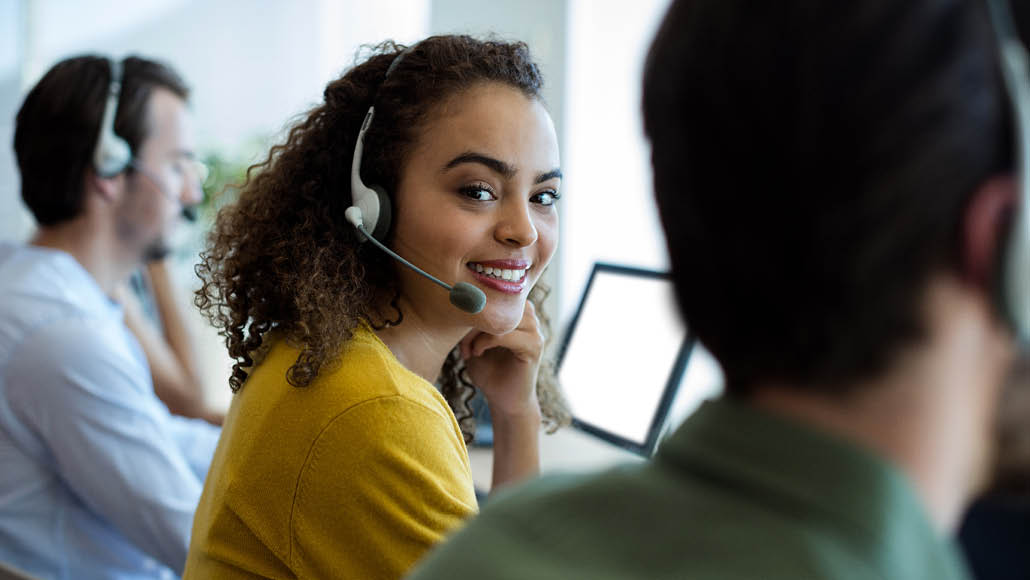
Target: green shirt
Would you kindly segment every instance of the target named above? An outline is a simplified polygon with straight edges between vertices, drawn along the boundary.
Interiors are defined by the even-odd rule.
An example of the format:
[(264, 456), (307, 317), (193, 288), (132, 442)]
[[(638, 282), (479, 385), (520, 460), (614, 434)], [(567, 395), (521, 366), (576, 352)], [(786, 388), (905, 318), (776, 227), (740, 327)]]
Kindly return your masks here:
[(851, 444), (743, 404), (725, 400), (707, 403), (665, 442), (651, 463), (615, 469), (596, 476), (550, 476), (490, 502), (481, 515), (428, 557), (416, 570), (413, 579), (500, 578), (540, 580), (578, 578), (714, 579), (965, 580), (968, 575), (952, 544), (936, 534), (906, 478), (886, 462)]

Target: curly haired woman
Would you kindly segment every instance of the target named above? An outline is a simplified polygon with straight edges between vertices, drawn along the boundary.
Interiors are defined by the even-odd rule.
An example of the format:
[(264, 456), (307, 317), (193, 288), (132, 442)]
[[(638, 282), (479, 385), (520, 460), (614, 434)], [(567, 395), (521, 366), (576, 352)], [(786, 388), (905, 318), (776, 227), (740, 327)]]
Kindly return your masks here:
[[(542, 422), (553, 428), (567, 421), (550, 366), (542, 360), (549, 325), (538, 306), (544, 292), (535, 285), (557, 247), (560, 174), (557, 138), (540, 96), (541, 77), (524, 44), (439, 35), (406, 50), (387, 42), (325, 89), (324, 98), (251, 173), (238, 201), (220, 212), (198, 272), (204, 282), (196, 303), (223, 332), (234, 364), (230, 384), (236, 392), (195, 519), (186, 577), (396, 578), (404, 574), (422, 554), (477, 510), (465, 443), (473, 437), (474, 421), (466, 403), (478, 386), (487, 398), (494, 424), (494, 487), (532, 476), (538, 469), (538, 434)], [(360, 180), (383, 187), (393, 217), (382, 239), (395, 252), (444, 281), (476, 285), (487, 297), (483, 311), (473, 315), (450, 304), (446, 292), (371, 245), (344, 215), (353, 204), (350, 169), (366, 111), (376, 111), (364, 135)]]

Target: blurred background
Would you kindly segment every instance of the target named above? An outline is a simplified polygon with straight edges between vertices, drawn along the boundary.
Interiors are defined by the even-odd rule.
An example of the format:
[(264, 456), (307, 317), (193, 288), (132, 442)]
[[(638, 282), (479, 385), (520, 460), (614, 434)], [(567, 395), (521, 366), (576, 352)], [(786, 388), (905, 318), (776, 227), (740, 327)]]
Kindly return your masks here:
[[(551, 312), (559, 329), (564, 327), (575, 308), (593, 262), (598, 260), (656, 269), (666, 268), (665, 250), (651, 196), (651, 179), (639, 111), (641, 68), (647, 45), (669, 0), (604, 1), (590, 0), (378, 0), (374, 2), (354, 0), (133, 0), (0, 0), (0, 167), (0, 239), (27, 240), (35, 227), (20, 198), (18, 176), (12, 148), (15, 115), (26, 92), (57, 60), (81, 53), (100, 53), (120, 57), (133, 53), (166, 61), (178, 70), (191, 86), (199, 153), (215, 170), (206, 190), (212, 194), (241, 177), (247, 166), (263, 157), (292, 121), (320, 100), (323, 87), (353, 63), (360, 46), (390, 39), (409, 44), (433, 33), (492, 34), (528, 42), (545, 75), (545, 97), (559, 134), (564, 175), (560, 247), (549, 275), (553, 290)], [(219, 197), (211, 194), (199, 220), (181, 228), (173, 263), (174, 282), (185, 307), (198, 282), (192, 270)], [(216, 334), (188, 307), (207, 392), (218, 407), (228, 403), (228, 362)]]

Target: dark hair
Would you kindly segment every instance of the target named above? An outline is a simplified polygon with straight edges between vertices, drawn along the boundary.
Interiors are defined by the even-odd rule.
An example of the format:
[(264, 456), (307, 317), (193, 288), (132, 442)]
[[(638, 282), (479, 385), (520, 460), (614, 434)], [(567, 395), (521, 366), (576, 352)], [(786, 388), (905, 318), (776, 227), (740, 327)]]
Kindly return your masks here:
[(932, 272), (958, 269), (960, 220), (971, 193), (992, 175), (1010, 171), (1012, 153), (1008, 106), (1001, 83), (996, 44), (984, 4), (962, 0), (930, 0), (849, 2), (786, 0), (767, 4), (729, 0), (678, 0), (673, 3), (655, 40), (646, 65), (643, 100), (646, 130), (652, 143), (655, 190), (675, 276), (678, 301), (688, 325), (721, 363), (730, 394), (745, 394), (759, 381), (775, 381), (806, 389), (846, 390), (885, 371), (896, 353), (926, 336), (922, 297)]
[[(308, 386), (325, 366), (335, 359), (362, 319), (376, 325), (400, 323), (401, 311), (393, 321), (381, 320), (376, 309), (379, 296), (397, 296), (398, 286), (393, 262), (370, 244), (362, 244), (343, 214), (350, 205), (350, 165), (357, 135), (368, 108), (375, 102), (375, 119), (365, 139), (361, 173), (365, 183), (382, 185), (388, 193), (395, 191), (401, 170), (423, 126), (442, 103), (479, 84), (494, 82), (516, 88), (530, 98), (540, 98), (541, 76), (525, 44), (476, 39), (466, 36), (434, 36), (417, 43), (383, 82), (388, 68), (405, 48), (389, 41), (372, 48), (369, 57), (326, 86), (323, 103), (310, 110), (290, 131), (285, 143), (273, 147), (266, 161), (250, 168), (238, 201), (220, 211), (197, 272), (204, 282), (195, 301), (225, 338), (230, 355), (235, 361), (229, 383), (234, 392), (241, 388), (264, 346), (267, 334), (276, 329), (302, 352), (285, 377), (292, 386)], [(446, 360), (439, 383), (468, 438), (475, 424), (466, 403), (474, 393), (457, 349)], [(541, 369), (538, 391), (545, 419), (554, 425), (567, 421), (550, 367)], [(539, 307), (544, 293), (537, 287), (531, 296), (546, 327), (548, 322)]]
[[(27, 95), (17, 115), (14, 143), (21, 179), (22, 198), (41, 226), (50, 226), (77, 217), (82, 209), (84, 194), (84, 175), (90, 169), (111, 79), (109, 60), (98, 56), (80, 56), (63, 60), (52, 67)], [(123, 60), (122, 87), (114, 129), (115, 133), (125, 139), (135, 154), (148, 135), (147, 106), (151, 92), (157, 87), (167, 88), (185, 101), (190, 93), (180, 76), (168, 66), (152, 60), (132, 56)]]

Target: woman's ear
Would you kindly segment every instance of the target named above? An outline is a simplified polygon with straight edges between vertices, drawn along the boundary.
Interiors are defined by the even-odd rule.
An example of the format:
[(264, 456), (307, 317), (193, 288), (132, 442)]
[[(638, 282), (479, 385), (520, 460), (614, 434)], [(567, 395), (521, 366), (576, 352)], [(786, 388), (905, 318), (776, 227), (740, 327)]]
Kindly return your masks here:
[(1010, 176), (995, 176), (981, 184), (970, 200), (965, 211), (961, 242), (962, 262), (962, 274), (964, 279), (978, 286), (993, 291), (993, 287), (999, 278), (1001, 263), (998, 258), (1008, 241), (1010, 220), (1017, 201), (1017, 182)]

